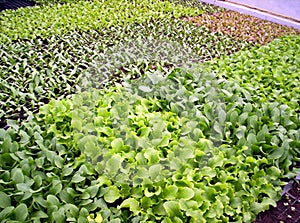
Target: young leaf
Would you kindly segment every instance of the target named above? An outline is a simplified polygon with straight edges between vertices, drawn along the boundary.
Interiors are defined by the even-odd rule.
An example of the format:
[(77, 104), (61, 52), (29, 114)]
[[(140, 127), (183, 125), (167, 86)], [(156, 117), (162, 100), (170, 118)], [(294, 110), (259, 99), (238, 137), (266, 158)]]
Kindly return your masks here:
[(0, 219), (1, 221), (5, 220), (7, 216), (11, 214), (15, 208), (13, 206), (9, 206), (5, 208), (0, 212)]
[(168, 216), (173, 217), (181, 217), (182, 215), (180, 210), (180, 206), (178, 202), (176, 201), (167, 201), (165, 202), (164, 202), (163, 206), (165, 210), (168, 215)]
[(4, 208), (3, 209), (7, 207), (11, 206), (11, 198), (4, 192), (0, 191), (0, 202), (1, 200), (0, 204), (0, 208)]
[(124, 144), (122, 138), (118, 138), (114, 139), (111, 143), (111, 145), (112, 149), (113, 149), (117, 152), (121, 152), (124, 146)]
[(178, 192), (177, 195), (179, 199), (189, 200), (193, 198), (194, 197), (194, 193), (193, 189), (186, 187), (181, 187)]
[(121, 195), (119, 191), (115, 186), (110, 186), (112, 187), (109, 187), (107, 191), (104, 195), (104, 200), (109, 203), (113, 203), (114, 202), (121, 197)]
[(140, 208), (139, 203), (136, 199), (133, 198), (129, 198), (125, 200), (120, 204), (121, 205), (117, 208), (129, 208), (129, 210), (133, 212), (136, 217), (140, 212)]
[(16, 168), (12, 170), (12, 179), (15, 184), (22, 183), (24, 182), (24, 176), (22, 170), (23, 169), (17, 168)]
[(15, 208), (14, 212), (16, 220), (21, 221), (25, 221), (28, 215), (28, 210), (26, 204), (23, 203), (19, 205)]

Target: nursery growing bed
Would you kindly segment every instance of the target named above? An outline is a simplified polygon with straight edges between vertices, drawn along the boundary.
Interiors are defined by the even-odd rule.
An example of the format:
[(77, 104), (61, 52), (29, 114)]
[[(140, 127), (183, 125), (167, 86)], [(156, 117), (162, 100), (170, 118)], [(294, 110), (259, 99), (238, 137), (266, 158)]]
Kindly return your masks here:
[[(299, 52), (300, 40), (299, 35), (292, 37), (282, 37), (281, 39), (291, 39), (287, 43), (278, 48), (280, 39), (274, 40), (270, 43), (257, 49), (251, 49), (250, 52), (243, 52), (241, 51), (230, 57), (226, 57), (220, 60), (213, 60), (209, 62), (208, 69), (214, 71), (221, 76), (225, 76), (234, 79), (240, 83), (240, 85), (257, 93), (261, 90), (265, 92), (257, 98), (261, 98), (266, 97), (260, 102), (269, 101), (280, 101), (290, 105), (294, 109), (296, 113), (299, 113), (299, 103), (298, 105), (300, 94), (299, 89), (299, 81), (297, 81), (300, 72), (299, 61)], [(289, 214), (285, 214), (289, 211), (292, 210), (294, 205), (299, 203), (299, 199), (294, 199), (290, 202), (284, 202), (285, 196), (289, 196), (289, 190), (287, 195), (283, 195), (282, 201), (277, 202), (277, 207), (273, 207), (268, 211), (259, 214), (256, 221), (259, 223), (265, 222), (266, 223), (299, 222), (299, 211), (293, 211)], [(294, 183), (290, 192), (299, 197), (300, 195), (300, 191), (296, 188), (299, 187), (299, 183)], [(278, 68), (283, 66), (294, 69), (289, 76), (284, 70), (279, 71)], [(288, 94), (282, 95), (278, 94), (277, 89), (284, 92), (283, 88), (286, 88)], [(285, 62), (281, 62), (282, 58), (285, 58), (290, 61), (288, 67)], [(262, 58), (268, 58), (268, 55), (272, 55), (267, 62)], [(287, 87), (291, 84), (294, 87)], [(247, 64), (245, 69), (243, 64)], [(257, 59), (256, 55), (260, 55)], [(270, 88), (270, 84), (274, 86)], [(294, 53), (289, 54), (289, 51)], [(294, 165), (299, 168), (299, 165)], [(299, 125), (297, 128), (299, 132)], [(287, 90), (291, 88), (291, 91)]]
[(38, 37), (47, 38), (53, 35), (60, 36), (73, 31), (81, 31), (96, 30), (100, 31), (103, 29), (118, 26), (124, 26), (130, 24), (137, 24), (149, 22), (153, 19), (166, 18), (178, 18), (182, 16), (187, 16), (198, 15), (204, 12), (201, 8), (193, 8), (175, 4), (167, 1), (150, 0), (122, 1), (115, 0), (105, 1), (96, 0), (92, 1), (81, 1), (63, 4), (58, 4), (23, 8), (15, 11), (7, 10), (0, 13), (1, 30), (0, 37), (0, 43), (12, 42), (14, 40), (28, 39), (32, 40)]
[(253, 43), (262, 45), (267, 43), (281, 36), (295, 34), (300, 34), (300, 30), (290, 27), (278, 24), (265, 20), (261, 19), (248, 15), (233, 11), (227, 10), (223, 10), (225, 11), (210, 13), (212, 14), (203, 14), (199, 16), (189, 17), (183, 18), (183, 20), (188, 21), (192, 23), (200, 26), (204, 26), (210, 29), (211, 32), (217, 32), (225, 34), (230, 36), (238, 40), (248, 41)]
[[(208, 219), (221, 218), (228, 221), (238, 215), (239, 220), (253, 219), (260, 210), (264, 210), (278, 199), (281, 181), (289, 172), (291, 157), (286, 155), (276, 135), (279, 131), (283, 141), (296, 140), (295, 131), (299, 125), (298, 117), (294, 110), (297, 93), (289, 94), (290, 88), (297, 88), (299, 83), (293, 83), (299, 65), (297, 50), (299, 39), (290, 37), (281, 39), (261, 48), (257, 46), (250, 51), (245, 50), (231, 57), (215, 59), (211, 63), (220, 79), (210, 73), (206, 74), (196, 70), (189, 73), (182, 69), (175, 69), (167, 79), (147, 73), (145, 78), (136, 79), (138, 86), (120, 93), (119, 86), (100, 93), (94, 92), (78, 95), (72, 99), (53, 100), (38, 113), (33, 122), (25, 122), (22, 126), (10, 121), (7, 130), (0, 129), (0, 142), (4, 152), (0, 154), (5, 169), (0, 181), (1, 197), (6, 201), (0, 205), (8, 217), (23, 221), (36, 210), (33, 217), (60, 221), (65, 218), (64, 212), (73, 222), (77, 219), (96, 218), (101, 222), (119, 222), (118, 219), (139, 219), (136, 215), (143, 214), (159, 223), (165, 214), (164, 222), (180, 221), (180, 217), (188, 222), (192, 215), (195, 223), (204, 214)], [(202, 52), (210, 52), (215, 56), (206, 57), (206, 53), (197, 58), (201, 62), (253, 46), (253, 42), (244, 44), (239, 40), (235, 41), (218, 33), (207, 34), (207, 29), (177, 21), (172, 29), (168, 29), (174, 21), (165, 20), (164, 25), (150, 23), (125, 26), (126, 32), (114, 26), (104, 39), (102, 33), (86, 31), (34, 38), (30, 40), (17, 39), (8, 44), (2, 52), (10, 52), (5, 61), (5, 77), (11, 84), (12, 76), (25, 78), (19, 82), (24, 89), (29, 88), (35, 112), (52, 97), (68, 97), (76, 84), (77, 75), (87, 68), (99, 52), (118, 53), (119, 44), (124, 44), (125, 48), (132, 45), (121, 40), (137, 34), (143, 36), (153, 32), (175, 42), (182, 40), (182, 45)], [(198, 181), (193, 187), (182, 188), (182, 184), (191, 185), (180, 172), (168, 180), (165, 204), (156, 204), (160, 190), (166, 189), (158, 182), (152, 187), (144, 186), (146, 196), (142, 200), (139, 188), (131, 194), (127, 192), (128, 187), (121, 188), (110, 178), (106, 180), (101, 169), (89, 164), (101, 153), (97, 147), (97, 136), (109, 150), (106, 157), (97, 157), (107, 161), (111, 153), (115, 153), (107, 163), (119, 163), (121, 156), (143, 162), (147, 159), (151, 162), (158, 158), (158, 153), (166, 154), (176, 148), (175, 152), (183, 159), (192, 159), (182, 164), (196, 165), (203, 154), (203, 146), (208, 153), (209, 163), (199, 163), (207, 171), (196, 171), (194, 176), (193, 169), (184, 172)], [(218, 120), (226, 126), (226, 135), (212, 133), (212, 140), (224, 139), (224, 147), (214, 148), (201, 134), (210, 139), (212, 130), (219, 130), (212, 111), (218, 111)], [(270, 64), (274, 72), (275, 85), (281, 90), (280, 97), (271, 89), (263, 86), (269, 78)], [(132, 71), (141, 67), (143, 72), (150, 68), (140, 64), (130, 67), (126, 62), (124, 72), (133, 75)], [(222, 95), (221, 101), (214, 101), (209, 97), (215, 90)], [(138, 145), (145, 146), (145, 152), (132, 144), (130, 140), (137, 140)], [(199, 126), (193, 120), (198, 115), (197, 110), (202, 113)], [(264, 136), (272, 136), (273, 148), (269, 146)], [(128, 147), (140, 154), (134, 158), (128, 153)], [(39, 80), (40, 66), (48, 79)], [(49, 95), (44, 99), (39, 98), (45, 88)], [(27, 82), (32, 67), (37, 73)], [(258, 151), (256, 142), (261, 144), (266, 151)], [(297, 152), (294, 145), (288, 151), (291, 155)], [(16, 105), (28, 95), (20, 93), (21, 100), (16, 100)], [(114, 171), (114, 165), (108, 165), (107, 172)], [(152, 143), (158, 151), (153, 151), (147, 143)], [(239, 45), (235, 50), (230, 51), (231, 44)], [(10, 66), (16, 59), (21, 60), (18, 65)], [(124, 118), (125, 123), (118, 128), (119, 120)], [(154, 207), (155, 214), (148, 212), (149, 206)], [(57, 88), (59, 84), (66, 92), (60, 93)], [(221, 44), (214, 48), (219, 41), (226, 41), (225, 45)], [(286, 73), (286, 79), (280, 78), (280, 73)], [(196, 198), (202, 194), (206, 196), (204, 200)], [(133, 187), (141, 185), (138, 178)], [(189, 156), (197, 150), (195, 159)], [(265, 97), (266, 91), (271, 93), (269, 98)], [(230, 95), (238, 99), (237, 105)], [(19, 93), (13, 90), (8, 96)], [(36, 60), (41, 65), (34, 68)], [(189, 147), (190, 140), (194, 142), (193, 147)], [(73, 74), (74, 65), (79, 69)], [(199, 210), (198, 200), (204, 211)], [(203, 35), (211, 41), (203, 41)], [(180, 206), (189, 214), (182, 213)], [(221, 178), (214, 173), (216, 168)], [(63, 76), (71, 69), (69, 76)], [(243, 197), (245, 202), (241, 202), (239, 196)], [(99, 41), (99, 35), (103, 38), (103, 42)], [(138, 93), (131, 96), (130, 91)], [(186, 154), (184, 149), (188, 150), (191, 154)], [(19, 197), (25, 192), (23, 200)], [(26, 60), (28, 54), (33, 56)], [(154, 70), (160, 71), (158, 65)], [(69, 77), (74, 81), (68, 83)], [(85, 160), (83, 154), (90, 158)], [(296, 195), (289, 191), (291, 197)], [(243, 127), (250, 129), (244, 132)], [(215, 155), (210, 157), (211, 150)], [(240, 171), (234, 170), (237, 165)], [(285, 65), (292, 66), (288, 70)], [(155, 88), (156, 84), (163, 88)], [(140, 202), (144, 209), (139, 208)], [(247, 74), (259, 77), (253, 78)], [(181, 146), (176, 146), (178, 140)], [(238, 193), (233, 197), (233, 191)], [(212, 204), (214, 208), (207, 209)], [(238, 69), (242, 73), (235, 73)], [(250, 81), (253, 85), (246, 85)], [(236, 185), (230, 183), (235, 180)], [(254, 73), (250, 72), (252, 66)], [(54, 68), (55, 72), (48, 70)], [(239, 212), (239, 206), (243, 211)], [(19, 194), (14, 192), (20, 190)]]
[[(31, 40), (22, 40), (11, 43), (3, 44), (0, 54), (3, 59), (0, 67), (2, 88), (1, 100), (7, 102), (0, 105), (0, 111), (3, 115), (0, 126), (5, 127), (7, 119), (22, 120), (27, 119), (26, 110), (36, 113), (40, 106), (46, 103), (52, 98), (62, 98), (76, 92), (76, 87), (79, 83), (80, 77), (86, 72), (90, 72), (94, 69), (100, 72), (98, 66), (108, 64), (113, 67), (111, 76), (116, 81), (120, 81), (125, 75), (138, 76), (152, 69), (152, 65), (147, 64), (156, 63), (156, 69), (161, 69), (162, 64), (159, 60), (169, 58), (171, 67), (178, 65), (177, 56), (181, 61), (194, 60), (201, 62), (208, 61), (214, 58), (232, 54), (240, 50), (252, 47), (249, 43), (235, 40), (222, 34), (211, 34), (208, 29), (192, 25), (180, 20), (159, 19), (161, 20), (153, 20), (148, 23), (134, 24), (123, 26), (117, 26), (112, 29), (107, 28), (100, 31), (72, 32), (67, 35), (55, 36), (43, 39), (39, 38)], [(120, 53), (125, 54), (126, 50), (131, 50), (133, 55), (140, 55), (141, 59), (135, 56), (124, 55), (119, 64), (110, 64)], [(153, 48), (162, 54), (161, 58), (153, 58)], [(155, 40), (162, 47), (151, 46)], [(137, 39), (143, 39), (144, 43), (139, 43)], [(125, 61), (129, 59), (130, 63)], [(165, 44), (170, 47), (163, 46)]]
[[(266, 44), (275, 38), (289, 34), (295, 34), (299, 35), (300, 33), (299, 29), (294, 28), (281, 25), (247, 15), (232, 11), (225, 10), (220, 12), (216, 12), (211, 14), (203, 14), (197, 17), (185, 18), (183, 19), (198, 25), (202, 25), (208, 28), (213, 32), (218, 32), (226, 34), (234, 38), (249, 41), (260, 44)], [(282, 195), (282, 199), (278, 201), (276, 207), (272, 207), (267, 211), (260, 213), (257, 217), (255, 223), (293, 223), (300, 222), (300, 197), (299, 178), (295, 182), (291, 184), (288, 191), (284, 191)], [(294, 107), (299, 112), (297, 100), (299, 100), (299, 92), (297, 93), (290, 99), (295, 99)], [(220, 64), (221, 66), (217, 68), (217, 72), (223, 70), (222, 74), (228, 75), (223, 71), (226, 70), (226, 66)], [(242, 60), (236, 59), (231, 61), (235, 64), (244, 61)], [(300, 76), (300, 69), (295, 70), (296, 75), (295, 78), (297, 83), (297, 72)], [(229, 76), (233, 73), (231, 69), (228, 70)], [(299, 57), (299, 54), (295, 54), (293, 57)], [(299, 89), (299, 87), (295, 87), (293, 91)], [(253, 67), (252, 73), (256, 69)], [(241, 70), (239, 74), (244, 74)], [(240, 75), (237, 73), (238, 80)], [(274, 32), (274, 30), (278, 30), (278, 32)], [(299, 40), (297, 44), (299, 46)], [(243, 55), (239, 56), (243, 58)], [(264, 94), (268, 96), (268, 93)], [(248, 63), (250, 66), (251, 62)], [(249, 29), (248, 27), (253, 27)], [(251, 60), (250, 56), (249, 60)], [(230, 63), (228, 63), (229, 67)]]
[[(0, 13), (0, 54), (2, 59), (0, 64), (1, 76), (1, 106), (7, 107), (0, 109), (1, 127), (6, 126), (6, 119), (25, 120), (27, 111), (36, 112), (38, 107), (46, 103), (52, 98), (64, 97), (75, 91), (74, 87), (78, 81), (78, 75), (88, 68), (98, 63), (97, 58), (98, 54), (124, 41), (134, 41), (134, 38), (149, 36), (149, 32), (161, 31), (176, 39), (186, 39), (190, 37), (184, 33), (189, 31), (194, 34), (198, 29), (189, 25), (183, 32), (180, 21), (174, 22), (169, 29), (159, 30), (160, 26), (166, 27), (168, 23), (167, 18), (201, 14), (205, 9), (200, 7), (195, 9), (187, 6), (179, 5), (166, 1), (139, 1), (124, 3), (120, 5), (120, 1), (81, 1), (65, 0), (51, 1), (37, 1), (41, 6), (30, 8), (23, 8), (15, 11), (7, 10)], [(213, 42), (222, 39), (226, 42), (230, 42), (230, 38), (221, 35), (213, 36), (203, 28), (195, 38), (200, 44), (195, 43), (191, 38), (188, 42), (201, 53), (207, 42), (211, 42), (209, 48), (214, 48)], [(225, 44), (221, 44), (211, 52), (205, 49), (201, 56), (206, 60), (215, 56), (209, 53), (215, 53), (220, 56), (220, 52), (229, 51), (233, 52), (237, 49), (227, 49)], [(234, 41), (233, 45), (242, 47), (249, 45)], [(202, 34), (209, 36), (205, 40), (198, 37)], [(158, 33), (154, 34), (154, 38), (162, 37)], [(141, 23), (142, 33), (138, 29)], [(66, 3), (52, 5), (49, 3)], [(119, 10), (122, 6), (125, 10)], [(13, 96), (13, 100), (7, 100)], [(115, 13), (110, 12), (115, 9)], [(219, 53), (218, 48), (222, 48)]]
[[(178, 222), (188, 222), (189, 217), (185, 213), (192, 216), (195, 223), (204, 213), (209, 221), (216, 217), (229, 223), (232, 218), (249, 222), (260, 211), (275, 203), (278, 199), (282, 184), (279, 180), (287, 170), (274, 166), (281, 156), (272, 152), (267, 156), (251, 153), (253, 142), (244, 141), (240, 147), (237, 142), (241, 140), (242, 134), (226, 134), (223, 146), (215, 147), (204, 138), (201, 132), (210, 139), (211, 126), (215, 123), (213, 114), (216, 108), (220, 114), (220, 122), (225, 123), (230, 132), (238, 132), (240, 123), (246, 125), (250, 133), (244, 133), (247, 139), (257, 133), (259, 140), (263, 140), (265, 128), (262, 124), (272, 122), (271, 117), (267, 117), (268, 109), (283, 109), (278, 118), (290, 118), (293, 112), (273, 103), (268, 103), (264, 106), (253, 102), (247, 95), (247, 90), (240, 93), (238, 84), (224, 80), (220, 81), (212, 75), (178, 69), (167, 78), (149, 74), (133, 83), (125, 89), (103, 91), (98, 93), (93, 91), (77, 95), (71, 100), (52, 101), (40, 110), (37, 119), (44, 132), (40, 133), (52, 143), (51, 149), (58, 153), (45, 152), (49, 147), (44, 148), (42, 153), (33, 153), (31, 149), (38, 150), (34, 140), (39, 140), (39, 146), (49, 142), (43, 142), (33, 130), (25, 133), (22, 127), (20, 146), (40, 160), (46, 155), (47, 167), (56, 164), (50, 171), (57, 175), (63, 172), (63, 185), (74, 189), (56, 193), (59, 188), (56, 177), (44, 177), (44, 181), (51, 185), (51, 192), (43, 193), (39, 203), (30, 207), (43, 211), (47, 210), (41, 201), (45, 200), (61, 207), (64, 201), (72, 201), (68, 194), (83, 198), (74, 200), (75, 208), (88, 208), (92, 213), (91, 218), (95, 218), (98, 210), (105, 222), (112, 220), (133, 218), (140, 213), (155, 222), (160, 222), (165, 215), (156, 208), (157, 199), (165, 201), (164, 206), (171, 218), (177, 215), (183, 220)], [(169, 154), (170, 161), (174, 160), (173, 153), (174, 149), (176, 163), (183, 159), (185, 168), (191, 168), (191, 171), (180, 171), (164, 181), (155, 181), (152, 189), (146, 181), (144, 185), (146, 197), (141, 200), (139, 177), (148, 178), (139, 164), (146, 158), (155, 163), (161, 150), (165, 154)], [(143, 172), (135, 175), (137, 179), (128, 185), (119, 186), (123, 179), (131, 180), (131, 178), (118, 178), (121, 182), (112, 177), (107, 179), (111, 171), (116, 172), (109, 163), (119, 163), (120, 158), (129, 155), (129, 161), (123, 168), (129, 168), (137, 161), (137, 168)], [(73, 150), (78, 154), (79, 150), (89, 158), (87, 163), (82, 155), (76, 163), (82, 163), (82, 167), (70, 170), (62, 164), (64, 160), (71, 160)], [(226, 101), (212, 100), (209, 95), (216, 89)], [(292, 125), (280, 121), (279, 126), (292, 132), (296, 121), (291, 119)], [(97, 175), (90, 166), (91, 162), (95, 162), (96, 170), (100, 176), (101, 189), (93, 187), (97, 184)], [(101, 208), (97, 210), (97, 199), (89, 206), (90, 196), (102, 199)], [(198, 111), (202, 111), (200, 126), (194, 120)], [(233, 93), (241, 104), (236, 104), (234, 98), (225, 97)], [(185, 212), (181, 213), (177, 198), (182, 203)], [(257, 121), (252, 122), (246, 112), (256, 117)], [(276, 137), (276, 129), (266, 134)], [(156, 148), (149, 147), (149, 143), (159, 143)], [(27, 203), (36, 202), (34, 197), (28, 199)], [(38, 162), (37, 171), (45, 167)], [(151, 206), (155, 214), (146, 212)], [(107, 164), (100, 162), (98, 158), (107, 160)], [(108, 211), (115, 214), (109, 220)], [(195, 106), (190, 106), (191, 101), (196, 99)], [(136, 152), (145, 156), (131, 156)], [(95, 189), (99, 190), (103, 193), (91, 193)], [(283, 132), (283, 137), (294, 137)], [(169, 137), (173, 140), (161, 140), (162, 135), (165, 139)], [(123, 214), (116, 212), (116, 205)], [(185, 206), (192, 203), (191, 210)], [(207, 153), (203, 159), (201, 151)], [(136, 189), (134, 193), (130, 193), (131, 188)], [(177, 212), (171, 211), (174, 205)], [(49, 215), (59, 214), (50, 211)], [(170, 175), (168, 168), (164, 173)], [(151, 83), (156, 82), (157, 89)], [(238, 118), (240, 110), (244, 112)], [(98, 136), (100, 145), (106, 145), (98, 147)], [(110, 209), (105, 208), (104, 201)], [(215, 141), (218, 135), (213, 134)], [(74, 171), (75, 177), (69, 174)], [(23, 161), (17, 160), (21, 166)], [(185, 179), (185, 173), (190, 177)], [(195, 151), (196, 157), (191, 156)], [(194, 197), (194, 190), (198, 195)], [(202, 206), (200, 210), (197, 202)], [(26, 176), (31, 177), (27, 171)], [(44, 192), (49, 189), (44, 187)], [(250, 120), (245, 122), (245, 118)]]

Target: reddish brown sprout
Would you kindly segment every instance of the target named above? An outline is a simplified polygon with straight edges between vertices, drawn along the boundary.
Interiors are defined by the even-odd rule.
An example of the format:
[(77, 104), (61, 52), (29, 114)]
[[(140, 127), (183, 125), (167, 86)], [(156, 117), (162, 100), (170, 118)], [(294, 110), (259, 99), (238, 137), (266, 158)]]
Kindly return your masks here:
[(236, 39), (251, 42), (255, 44), (260, 44), (262, 45), (270, 42), (274, 39), (285, 35), (300, 34), (300, 30), (291, 27), (285, 26), (251, 16), (236, 12), (232, 11), (225, 11), (221, 12), (217, 12), (212, 14), (204, 14), (199, 16), (193, 17), (187, 17), (183, 18), (183, 20), (202, 26), (209, 28), (211, 32), (216, 32), (225, 34), (230, 36)]

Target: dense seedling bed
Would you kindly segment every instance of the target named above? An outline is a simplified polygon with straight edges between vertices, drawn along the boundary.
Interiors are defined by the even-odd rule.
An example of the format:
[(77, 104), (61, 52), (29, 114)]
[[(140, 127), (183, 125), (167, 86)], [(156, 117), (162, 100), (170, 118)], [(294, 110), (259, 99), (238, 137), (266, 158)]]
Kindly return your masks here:
[[(36, 3), (39, 5), (48, 5), (63, 4), (70, 3), (74, 3), (77, 1), (71, 0), (35, 0), (35, 4)], [(91, 0), (83, 0), (81, 1), (92, 2), (92, 0)]]
[(114, 0), (106, 1), (82, 1), (63, 4), (57, 4), (38, 7), (25, 8), (21, 10), (12, 11), (8, 10), (1, 13), (1, 27), (0, 42), (5, 43), (13, 40), (26, 39), (34, 39), (38, 37), (44, 38), (53, 35), (62, 35), (75, 30), (79, 31), (100, 30), (104, 28), (135, 23), (141, 23), (150, 21), (151, 19), (168, 18), (197, 15), (201, 14), (203, 11), (199, 8), (186, 7), (166, 1), (149, 0), (123, 1)]
[(257, 93), (253, 96), (262, 103), (269, 101), (277, 101), (289, 105), (299, 113), (300, 85), (299, 79), (300, 69), (300, 40), (299, 35), (295, 36), (284, 37), (275, 40), (269, 44), (258, 48), (254, 48), (248, 51), (241, 51), (230, 57), (209, 61), (207, 64), (207, 68), (219, 75), (234, 79), (241, 86)]
[[(39, 0), (37, 7), (1, 12), (0, 53), (0, 121), (0, 222), (111, 222), (115, 223), (130, 222), (253, 222), (259, 213), (274, 207), (287, 180), (300, 173), (295, 164), (299, 162), (300, 128), (299, 105), (300, 37), (293, 30), (279, 27), (274, 24), (261, 23), (262, 28), (273, 27), (274, 33), (264, 34), (263, 41), (249, 39), (249, 32), (238, 36), (228, 33), (226, 29), (212, 30), (212, 26), (208, 27), (192, 24), (182, 18), (205, 18), (203, 12), (218, 17), (223, 10), (194, 2), (148, 0), (144, 1), (105, 1)], [(286, 36), (273, 40), (284, 33)]]
[(212, 13), (210, 14), (204, 14), (199, 16), (183, 18), (185, 20), (195, 24), (209, 28), (211, 32), (217, 32), (225, 34), (230, 36), (236, 39), (261, 44), (265, 44), (270, 42), (276, 38), (286, 35), (296, 34), (300, 34), (300, 31), (294, 28), (272, 23), (268, 21), (256, 18), (252, 16), (232, 11), (225, 11)]
[[(163, 61), (172, 67), (183, 65), (183, 63), (208, 61), (214, 58), (231, 54), (241, 49), (249, 48), (251, 45), (245, 42), (236, 41), (221, 34), (211, 34), (207, 29), (187, 24), (179, 20), (159, 19), (147, 23), (119, 26), (112, 29), (107, 28), (100, 31), (78, 32), (72, 32), (67, 35), (50, 37), (45, 39), (39, 38), (31, 40), (22, 40), (2, 45), (0, 53), (3, 62), (0, 67), (2, 82), (2, 93), (0, 97), (3, 102), (0, 107), (2, 115), (1, 122), (3, 127), (7, 119), (22, 120), (27, 117), (28, 112), (36, 112), (41, 105), (48, 102), (52, 98), (61, 98), (76, 92), (84, 72), (91, 72), (96, 69), (99, 74), (103, 64), (110, 64), (112, 68), (106, 66), (107, 78), (116, 81), (129, 74), (133, 76), (139, 76), (149, 70), (163, 66)], [(132, 55), (127, 55), (126, 50), (132, 50)], [(153, 56), (154, 51), (159, 52), (157, 56)], [(118, 54), (123, 54), (123, 58), (118, 58)], [(156, 61), (156, 65), (150, 65)]]

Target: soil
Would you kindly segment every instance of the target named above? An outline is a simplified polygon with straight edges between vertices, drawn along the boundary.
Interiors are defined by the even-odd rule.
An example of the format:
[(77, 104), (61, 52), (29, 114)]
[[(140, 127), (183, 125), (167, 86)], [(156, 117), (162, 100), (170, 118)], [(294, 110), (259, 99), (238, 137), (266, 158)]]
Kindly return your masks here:
[(291, 186), (291, 188), (284, 194), (283, 195), (281, 200), (277, 202), (277, 207), (273, 207), (271, 208), (267, 211), (260, 213), (254, 223), (300, 223), (300, 183), (295, 181)]

